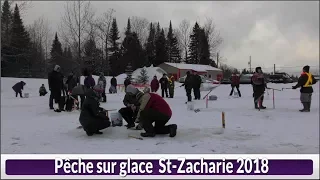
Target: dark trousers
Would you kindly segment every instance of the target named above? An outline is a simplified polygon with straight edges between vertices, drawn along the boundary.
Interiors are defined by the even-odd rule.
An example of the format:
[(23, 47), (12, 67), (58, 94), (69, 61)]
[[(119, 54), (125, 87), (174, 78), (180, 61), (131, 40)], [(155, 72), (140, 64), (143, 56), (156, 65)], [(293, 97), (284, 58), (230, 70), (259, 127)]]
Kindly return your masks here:
[(55, 103), (59, 105), (59, 110), (63, 110), (64, 108), (64, 104), (66, 103), (62, 100), (66, 99), (60, 95), (62, 94), (56, 93), (56, 95), (51, 92), (50, 94), (49, 101), (49, 106), (52, 110), (53, 108), (53, 103)]
[(200, 88), (193, 88), (194, 95), (196, 100), (200, 100), (201, 96), (200, 92)]
[(107, 116), (103, 117), (102, 114), (100, 118), (100, 116), (95, 119), (94, 122), (91, 123), (85, 127), (84, 128), (85, 131), (90, 134), (95, 133), (98, 131), (105, 129), (109, 127), (110, 127), (110, 122)]
[(49, 98), (49, 106), (52, 110), (53, 108), (53, 100), (54, 100), (52, 92), (51, 91)]
[(192, 99), (191, 94), (191, 89), (186, 89), (186, 94), (188, 103), (189, 101), (190, 103)]
[(42, 92), (38, 94), (41, 96), (44, 96), (48, 93), (46, 92)]
[(129, 124), (127, 125), (133, 125), (135, 124), (135, 120), (138, 112), (138, 107), (136, 111), (131, 111), (133, 110), (129, 107), (125, 107), (123, 108), (122, 108), (118, 111), (126, 122)]
[[(170, 132), (170, 125), (166, 125), (166, 123), (170, 120), (168, 119), (172, 118), (164, 114), (153, 109), (148, 109), (140, 112), (140, 121), (144, 122), (143, 123), (143, 127), (146, 132), (146, 133), (165, 134), (169, 134)], [(154, 127), (153, 124), (153, 123), (155, 123)]]
[(105, 90), (102, 94), (102, 102), (106, 102), (107, 98), (106, 100), (106, 95)]
[(18, 93), (22, 99), (22, 96), (23, 98), (22, 93), (21, 91), (15, 91), (16, 95), (16, 97), (18, 97)]
[(163, 88), (161, 89), (162, 93), (162, 97), (164, 98), (164, 94), (165, 94), (167, 98), (168, 96), (168, 88)]
[(81, 111), (83, 109), (83, 105), (86, 98), (84, 95), (80, 95), (80, 102), (81, 100), (80, 105)]
[(230, 86), (232, 87), (230, 94), (230, 96), (232, 96), (235, 86), (239, 95), (239, 97), (241, 97), (241, 93), (239, 89), (239, 85), (234, 85)]
[(257, 104), (260, 103), (259, 106), (263, 106), (262, 105), (264, 98), (264, 92), (258, 92), (260, 91), (256, 92), (258, 91), (254, 92), (254, 99), (255, 105), (259, 105)]

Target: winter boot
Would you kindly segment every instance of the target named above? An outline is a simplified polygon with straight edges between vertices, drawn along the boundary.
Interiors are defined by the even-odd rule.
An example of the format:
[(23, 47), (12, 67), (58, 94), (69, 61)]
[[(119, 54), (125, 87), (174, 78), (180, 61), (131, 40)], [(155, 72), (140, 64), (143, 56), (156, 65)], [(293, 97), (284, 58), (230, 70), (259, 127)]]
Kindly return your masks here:
[(263, 106), (263, 100), (264, 100), (263, 96), (262, 96), (259, 103), (260, 109), (267, 109), (265, 108), (267, 107)]
[(258, 103), (256, 102), (254, 102), (255, 109), (259, 109)]
[(169, 136), (170, 137), (175, 137), (177, 132), (177, 125), (175, 124), (173, 124), (169, 126), (170, 131)]
[(94, 134), (94, 133), (86, 131), (87, 136), (93, 136)]
[(100, 135), (104, 133), (102, 132), (98, 131), (93, 134), (99, 134)]
[(303, 112), (309, 112), (311, 111), (307, 108), (309, 107), (308, 104), (310, 103), (304, 103), (306, 102), (302, 103), (303, 107), (304, 108), (298, 111)]
[(134, 122), (133, 124), (129, 124), (125, 125), (127, 128), (128, 129), (135, 127), (135, 126)]
[(150, 133), (144, 132), (146, 133), (141, 133), (139, 134), (143, 137), (155, 137), (156, 134), (154, 133)]

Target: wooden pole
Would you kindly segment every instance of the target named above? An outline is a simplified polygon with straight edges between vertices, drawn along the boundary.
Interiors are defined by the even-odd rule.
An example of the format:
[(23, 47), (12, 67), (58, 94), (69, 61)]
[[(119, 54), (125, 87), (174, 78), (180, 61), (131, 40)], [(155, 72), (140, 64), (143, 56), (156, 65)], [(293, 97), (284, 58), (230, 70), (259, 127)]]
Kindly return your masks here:
[(222, 127), (225, 128), (225, 114), (226, 113), (222, 112)]
[(275, 109), (275, 100), (274, 89), (272, 89), (273, 95), (273, 109)]

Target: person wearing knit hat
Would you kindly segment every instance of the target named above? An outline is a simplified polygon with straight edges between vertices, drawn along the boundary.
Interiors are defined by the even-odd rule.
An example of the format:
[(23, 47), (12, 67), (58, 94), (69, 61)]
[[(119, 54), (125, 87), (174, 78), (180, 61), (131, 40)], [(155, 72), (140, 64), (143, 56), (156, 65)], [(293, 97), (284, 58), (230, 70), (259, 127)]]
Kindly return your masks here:
[(256, 67), (255, 70), (256, 71), (251, 78), (251, 83), (253, 88), (254, 96), (254, 105), (255, 109), (267, 109), (265, 108), (267, 107), (263, 106), (264, 94), (265, 90), (267, 87), (264, 75), (262, 71), (261, 67)]
[[(152, 93), (144, 93), (141, 98), (137, 98), (140, 105), (138, 111), (137, 117), (135, 123), (139, 123), (137, 127), (143, 128), (146, 132), (139, 134), (143, 137), (153, 137), (157, 134), (169, 134), (170, 137), (176, 137), (177, 125), (175, 124), (166, 125), (169, 121), (170, 120), (172, 115), (172, 111), (170, 107), (166, 101), (160, 96), (158, 94)], [(154, 127), (153, 123), (155, 123)], [(129, 85), (127, 88), (128, 89)]]
[(53, 100), (59, 105), (59, 109), (56, 110), (56, 112), (60, 112), (64, 110), (63, 107), (63, 102), (62, 104), (63, 99), (61, 98), (61, 94), (64, 89), (63, 76), (60, 72), (61, 69), (59, 65), (55, 65), (53, 69), (53, 71), (48, 74), (48, 83), (50, 92), (49, 103), (49, 108), (53, 110), (54, 109), (53, 104)]
[(303, 106), (303, 109), (299, 110), (301, 112), (310, 112), (312, 96), (313, 90), (312, 85), (316, 83), (317, 82), (313, 75), (309, 72), (310, 70), (310, 66), (307, 65), (303, 67), (301, 76), (299, 77), (298, 82), (295, 86), (292, 86), (292, 89), (296, 89), (300, 87), (300, 100)]

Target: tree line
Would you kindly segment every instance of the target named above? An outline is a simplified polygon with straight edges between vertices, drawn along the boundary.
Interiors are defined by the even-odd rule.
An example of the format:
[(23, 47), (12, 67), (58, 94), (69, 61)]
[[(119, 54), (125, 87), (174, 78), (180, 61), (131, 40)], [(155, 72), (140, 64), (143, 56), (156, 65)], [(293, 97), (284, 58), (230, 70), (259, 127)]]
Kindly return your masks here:
[(16, 3), (12, 9), (10, 1), (6, 0), (2, 3), (1, 30), (1, 50), (2, 76), (19, 77), (45, 77), (55, 64), (59, 64), (64, 74), (72, 72), (80, 74), (82, 69), (85, 68), (92, 70), (93, 75), (103, 71), (106, 75), (118, 75), (125, 72), (129, 65), (134, 69), (146, 66), (157, 66), (163, 62), (199, 64), (216, 66), (215, 56), (219, 49), (222, 39), (212, 19), (208, 19), (202, 26), (196, 21), (192, 27), (188, 20), (184, 20), (175, 28), (170, 20), (167, 27), (161, 26), (159, 22), (149, 22), (146, 18), (138, 17), (129, 17), (126, 26), (122, 32), (119, 28), (115, 14), (115, 10), (109, 9), (100, 16), (95, 15), (95, 13), (90, 2), (78, 1), (66, 2), (65, 7), (65, 13), (61, 18), (61, 22), (57, 32), (51, 32), (48, 21), (43, 16), (36, 20), (30, 25), (25, 26), (23, 22), (21, 13)]

